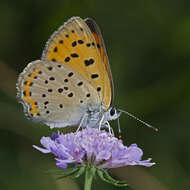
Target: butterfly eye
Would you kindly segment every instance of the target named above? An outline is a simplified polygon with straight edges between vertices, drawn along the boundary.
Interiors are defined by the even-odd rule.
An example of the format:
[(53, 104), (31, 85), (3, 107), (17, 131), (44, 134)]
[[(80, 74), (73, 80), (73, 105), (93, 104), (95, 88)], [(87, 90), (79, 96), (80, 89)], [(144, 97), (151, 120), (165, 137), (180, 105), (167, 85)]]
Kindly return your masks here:
[(115, 113), (115, 108), (112, 108), (110, 111), (110, 115), (113, 116)]

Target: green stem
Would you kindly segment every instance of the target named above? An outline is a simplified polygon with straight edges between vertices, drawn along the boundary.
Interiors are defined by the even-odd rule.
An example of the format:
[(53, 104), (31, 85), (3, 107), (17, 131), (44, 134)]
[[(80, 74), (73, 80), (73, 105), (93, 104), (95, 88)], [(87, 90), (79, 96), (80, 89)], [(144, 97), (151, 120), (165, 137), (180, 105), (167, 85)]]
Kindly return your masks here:
[(95, 175), (96, 168), (92, 167), (87, 167), (86, 170), (85, 179), (85, 183), (84, 190), (91, 190), (91, 187), (94, 175)]

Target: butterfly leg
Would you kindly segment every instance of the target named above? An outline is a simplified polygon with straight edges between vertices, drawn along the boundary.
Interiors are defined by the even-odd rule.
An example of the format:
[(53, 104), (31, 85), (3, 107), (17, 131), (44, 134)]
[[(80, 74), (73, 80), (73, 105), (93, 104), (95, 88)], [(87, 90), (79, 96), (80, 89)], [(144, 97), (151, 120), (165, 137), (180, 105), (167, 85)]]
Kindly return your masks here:
[(108, 128), (109, 132), (112, 136), (115, 136), (114, 133), (113, 129), (110, 125), (108, 121), (106, 121), (104, 127), (107, 128)]
[(99, 132), (101, 129), (104, 118), (104, 115), (102, 115), (102, 117), (99, 122)]
[(88, 114), (84, 114), (77, 129), (76, 132), (77, 133), (83, 125), (86, 118), (87, 118)]

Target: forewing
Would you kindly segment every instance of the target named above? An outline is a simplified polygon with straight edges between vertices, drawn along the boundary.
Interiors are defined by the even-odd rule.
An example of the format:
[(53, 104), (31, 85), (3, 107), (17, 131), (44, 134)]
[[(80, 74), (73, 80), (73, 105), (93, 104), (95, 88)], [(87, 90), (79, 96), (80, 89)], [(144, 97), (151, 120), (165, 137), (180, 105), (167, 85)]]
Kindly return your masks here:
[(52, 127), (62, 127), (72, 125), (78, 125), (83, 115), (89, 111), (99, 109), (101, 102), (97, 92), (87, 80), (71, 67), (61, 63), (56, 63), (48, 61), (42, 61), (38, 60), (31, 63), (26, 67), (24, 71), (20, 74), (17, 86), (18, 92), (18, 96), (21, 102), (24, 106), (25, 112), (29, 118), (34, 120), (41, 121)]
[(114, 89), (113, 80), (110, 67), (108, 58), (104, 42), (101, 32), (100, 28), (99, 27), (94, 20), (90, 18), (86, 18), (85, 21), (88, 26), (90, 29), (93, 35), (96, 42), (96, 44), (104, 64), (106, 70), (109, 77), (111, 89), (112, 95), (111, 94), (112, 100), (111, 98), (111, 103), (113, 102), (114, 94)]
[(70, 66), (75, 70), (88, 81), (94, 88), (97, 92), (100, 98), (103, 108), (107, 110), (110, 106), (112, 93), (111, 92), (112, 86), (111, 88), (110, 78), (102, 58), (96, 44), (96, 41), (90, 29), (83, 19), (77, 17), (73, 17), (66, 23), (57, 30), (51, 37), (47, 44), (42, 56), (42, 60), (50, 60), (56, 62), (63, 63)]

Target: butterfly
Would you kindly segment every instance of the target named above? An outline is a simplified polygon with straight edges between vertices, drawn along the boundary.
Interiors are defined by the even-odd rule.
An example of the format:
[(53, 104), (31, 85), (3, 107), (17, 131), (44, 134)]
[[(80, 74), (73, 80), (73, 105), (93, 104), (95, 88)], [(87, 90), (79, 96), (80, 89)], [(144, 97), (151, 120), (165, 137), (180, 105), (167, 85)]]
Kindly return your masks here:
[(40, 60), (37, 60), (30, 63), (28, 65), (20, 75), (18, 79), (17, 88), (19, 101), (23, 104), (24, 111), (28, 118), (32, 120), (41, 122), (53, 128), (62, 128), (67, 126), (96, 127), (109, 126), (108, 121), (116, 119), (120, 116), (121, 112), (112, 106), (114, 93), (114, 89), (112, 77), (107, 54), (101, 32), (98, 26), (93, 19), (89, 18), (83, 19), (79, 17), (72, 17), (51, 36), (46, 45)]

